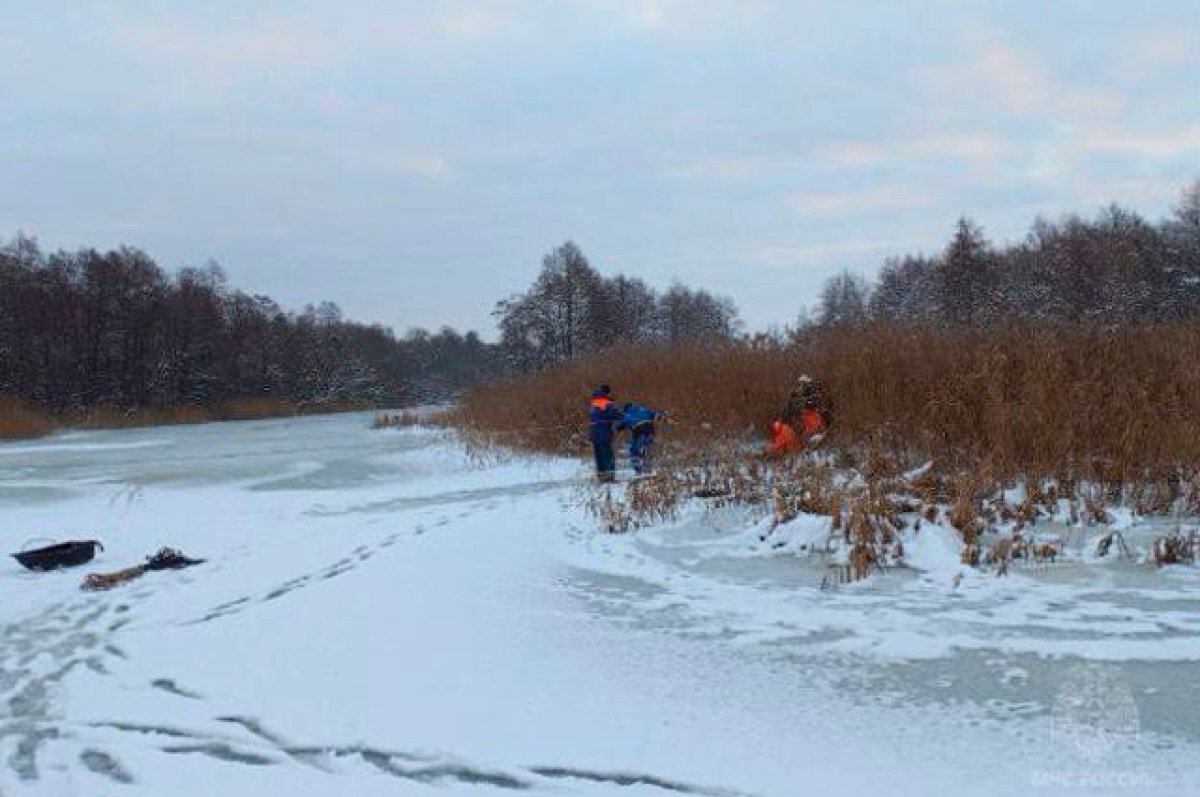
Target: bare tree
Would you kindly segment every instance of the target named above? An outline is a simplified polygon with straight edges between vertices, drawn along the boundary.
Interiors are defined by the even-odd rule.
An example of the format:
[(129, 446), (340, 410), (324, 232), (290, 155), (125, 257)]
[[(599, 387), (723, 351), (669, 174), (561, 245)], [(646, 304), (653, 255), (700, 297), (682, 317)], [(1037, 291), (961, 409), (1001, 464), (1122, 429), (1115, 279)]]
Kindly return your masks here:
[(728, 298), (715, 296), (703, 290), (692, 290), (679, 283), (674, 283), (662, 297), (659, 304), (660, 334), (662, 341), (670, 345), (678, 345), (688, 343), (706, 343), (732, 339), (737, 331), (739, 322), (736, 307)]
[(848, 271), (844, 271), (827, 280), (820, 295), (818, 317), (818, 325), (826, 327), (836, 327), (860, 325), (867, 320), (870, 295), (870, 288), (865, 279)]

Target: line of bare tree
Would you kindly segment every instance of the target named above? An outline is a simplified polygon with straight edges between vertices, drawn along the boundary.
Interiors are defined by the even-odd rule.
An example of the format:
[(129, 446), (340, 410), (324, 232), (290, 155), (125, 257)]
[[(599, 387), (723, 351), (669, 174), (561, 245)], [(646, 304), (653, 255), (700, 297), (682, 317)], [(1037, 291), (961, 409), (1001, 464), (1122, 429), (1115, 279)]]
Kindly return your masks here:
[(824, 286), (815, 317), (801, 327), (835, 327), (876, 321), (914, 325), (987, 327), (1011, 321), (1099, 326), (1112, 326), (1200, 319), (1200, 180), (1185, 190), (1171, 217), (1153, 224), (1130, 210), (1112, 204), (1090, 220), (1073, 215), (1059, 221), (1035, 220), (1025, 240), (1011, 246), (995, 247), (986, 238), (981, 228), (969, 219), (960, 219), (952, 239), (941, 253), (933, 256), (908, 256), (887, 261), (873, 283), (848, 271), (831, 278)]
[(220, 268), (214, 264), (167, 274), (146, 253), (127, 247), (105, 252), (92, 249), (44, 254), (34, 239), (21, 235), (0, 246), (0, 395), (14, 396), (48, 409), (63, 411), (103, 405), (124, 408), (161, 408), (213, 404), (230, 399), (271, 397), (299, 406), (362, 403), (409, 403), (437, 399), (493, 373), (496, 352), (473, 332), (462, 334), (447, 328), (433, 334), (418, 329), (399, 339), (388, 328), (345, 321), (337, 305), (325, 302), (292, 314), (265, 296), (253, 296), (229, 287)]
[[(232, 289), (216, 264), (168, 273), (138, 248), (43, 253), (34, 239), (21, 235), (0, 244), (0, 392), (56, 411), (96, 407), (159, 408), (209, 404), (246, 397), (274, 397), (295, 405), (365, 403), (405, 404), (444, 398), (473, 383), (504, 374), (523, 373), (621, 345), (731, 342), (739, 339), (740, 320), (731, 300), (677, 284), (660, 293), (636, 277), (600, 275), (577, 245), (568, 241), (547, 254), (531, 287), (496, 304), (500, 343), (488, 345), (473, 332), (415, 330), (400, 339), (385, 327), (346, 321), (337, 306), (327, 302), (290, 313), (268, 298)], [(1089, 220), (1074, 215), (1055, 222), (1037, 219), (1023, 242), (995, 248), (971, 220), (961, 219), (950, 242), (940, 254), (889, 259), (873, 283), (846, 271), (826, 283), (816, 315), (800, 325), (799, 332), (875, 322), (984, 328), (1012, 321), (1102, 326), (1200, 320), (1200, 184), (1187, 189), (1171, 217), (1156, 223), (1113, 204)]]
[(385, 327), (347, 321), (337, 306), (326, 301), (297, 313), (286, 311), (270, 298), (233, 289), (216, 263), (168, 274), (147, 254), (135, 248), (43, 252), (35, 239), (21, 234), (0, 245), (0, 395), (23, 399), (39, 407), (62, 412), (101, 406), (135, 409), (210, 406), (237, 399), (270, 397), (297, 406), (362, 404), (401, 405), (446, 399), (468, 385), (504, 374), (522, 373), (619, 344), (733, 339), (739, 325), (732, 301), (676, 284), (661, 294), (637, 278), (600, 276), (575, 244), (568, 242), (544, 257), (541, 271), (528, 291), (498, 303), (496, 313), (502, 337), (499, 344), (487, 344), (474, 332), (412, 330), (401, 338)]
[(639, 279), (621, 275), (606, 278), (593, 267), (579, 246), (569, 240), (543, 257), (541, 270), (530, 289), (497, 303), (494, 313), (501, 331), (500, 350), (507, 371), (526, 372), (621, 345), (699, 343), (729, 341), (737, 336), (740, 325), (737, 309), (730, 299), (675, 283), (664, 292), (658, 292)]

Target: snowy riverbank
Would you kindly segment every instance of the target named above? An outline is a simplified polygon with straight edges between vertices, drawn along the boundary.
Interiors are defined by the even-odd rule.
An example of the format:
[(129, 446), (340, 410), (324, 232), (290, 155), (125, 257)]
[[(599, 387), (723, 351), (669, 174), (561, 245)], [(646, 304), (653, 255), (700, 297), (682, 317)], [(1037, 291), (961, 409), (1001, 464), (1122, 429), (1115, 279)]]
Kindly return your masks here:
[[(476, 467), (445, 433), (422, 429), (370, 431), (367, 414), (74, 434), (0, 447), (0, 534), (12, 552), (28, 537), (100, 538), (107, 548), (91, 566), (64, 573), (28, 574), (13, 562), (3, 567), (0, 794), (467, 794), (529, 789), (555, 794), (863, 794), (1183, 793), (1199, 774), (1200, 576), (1190, 568), (1158, 574), (1134, 565), (1053, 568), (1003, 579), (970, 576), (955, 588), (935, 534), (914, 542), (907, 555), (917, 566), (823, 593), (819, 566), (757, 541), (753, 516), (689, 511), (676, 525), (620, 536), (599, 534), (580, 508), (587, 474), (576, 462), (519, 460)], [(78, 591), (83, 573), (131, 565), (164, 544), (209, 561), (179, 573), (154, 573), (104, 594)]]

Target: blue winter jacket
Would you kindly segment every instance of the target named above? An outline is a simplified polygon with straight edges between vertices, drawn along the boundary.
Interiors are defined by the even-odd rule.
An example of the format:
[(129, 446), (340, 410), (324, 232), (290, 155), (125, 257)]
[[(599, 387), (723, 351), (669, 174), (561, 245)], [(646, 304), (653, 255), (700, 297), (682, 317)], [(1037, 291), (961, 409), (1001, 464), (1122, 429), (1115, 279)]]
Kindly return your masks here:
[(592, 397), (589, 414), (590, 426), (590, 438), (592, 443), (602, 445), (611, 443), (615, 435), (618, 425), (622, 423), (624, 416), (614, 401), (605, 397)]
[(652, 435), (654, 431), (654, 421), (658, 420), (661, 414), (659, 411), (637, 404), (632, 403), (625, 405), (621, 427), (629, 429), (635, 433), (647, 433)]

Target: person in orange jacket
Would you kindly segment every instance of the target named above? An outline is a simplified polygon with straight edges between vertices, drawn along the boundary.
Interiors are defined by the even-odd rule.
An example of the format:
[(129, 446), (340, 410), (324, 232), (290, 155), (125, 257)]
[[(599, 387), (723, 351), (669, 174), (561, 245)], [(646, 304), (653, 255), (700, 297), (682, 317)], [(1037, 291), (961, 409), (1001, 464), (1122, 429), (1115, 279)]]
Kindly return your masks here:
[(830, 402), (824, 384), (807, 375), (801, 375), (797, 379), (780, 416), (781, 420), (792, 425), (798, 430), (808, 434), (824, 433), (831, 423)]
[(804, 446), (817, 442), (822, 439), (829, 426), (829, 403), (823, 386), (805, 374), (798, 378), (780, 418), (771, 424), (771, 439), (766, 448), (766, 453), (779, 456), (794, 453)]
[(589, 435), (593, 447), (598, 481), (605, 483), (615, 482), (616, 466), (613, 444), (619, 427), (624, 419), (624, 415), (613, 399), (611, 388), (606, 384), (602, 384), (592, 391), (590, 399), (589, 418)]

